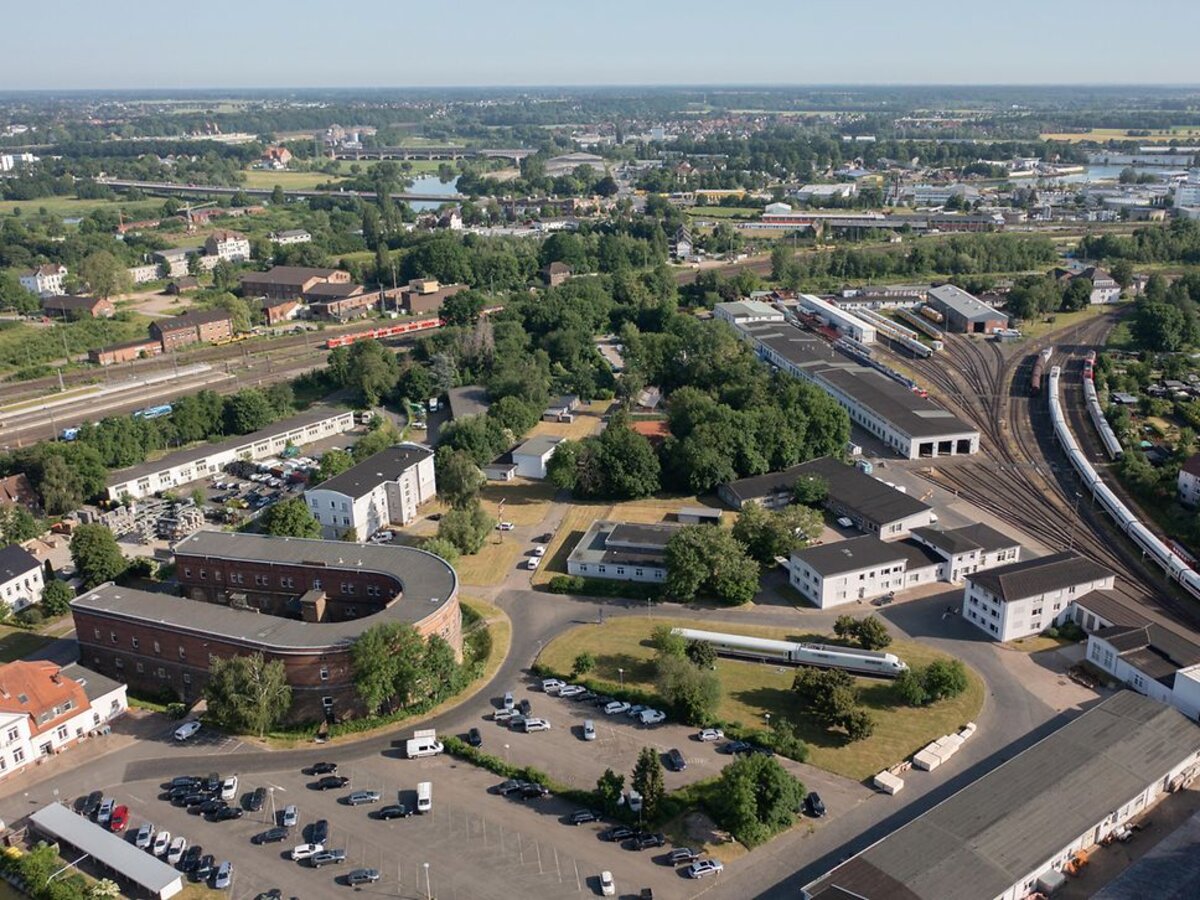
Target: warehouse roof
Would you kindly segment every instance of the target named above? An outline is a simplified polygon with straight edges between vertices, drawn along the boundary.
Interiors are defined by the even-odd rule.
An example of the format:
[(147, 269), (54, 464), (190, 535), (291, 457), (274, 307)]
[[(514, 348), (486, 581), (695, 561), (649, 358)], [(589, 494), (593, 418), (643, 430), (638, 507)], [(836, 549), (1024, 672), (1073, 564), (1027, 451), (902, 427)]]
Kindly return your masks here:
[(954, 898), (987, 900), (1004, 894), (1122, 806), (1197, 752), (1200, 742), (1200, 729), (1177, 710), (1129, 691), (1122, 690), (816, 881), (808, 890), (815, 896), (836, 896), (820, 892), (832, 886), (867, 900), (902, 898)]
[(257, 284), (266, 283), (284, 285), (300, 285), (314, 278), (327, 278), (341, 271), (337, 269), (288, 266), (276, 266), (265, 272), (256, 272), (246, 273), (240, 276), (241, 282), (251, 282)]
[(397, 481), (407, 470), (433, 455), (429, 448), (413, 443), (406, 443), (384, 449), (341, 473), (309, 489), (334, 492), (355, 498), (363, 496), (385, 482)]
[(542, 457), (552, 453), (559, 444), (566, 439), (560, 436), (540, 435), (529, 439), (512, 450), (513, 455), (533, 456)]
[(349, 415), (349, 411), (326, 406), (316, 406), (300, 414), (275, 422), (258, 431), (214, 443), (204, 443), (143, 464), (116, 471), (110, 474), (107, 482), (109, 486), (121, 484), (205, 458), (225, 450), (251, 445), (333, 417)]
[(907, 553), (893, 543), (887, 543), (871, 534), (842, 541), (805, 548), (792, 553), (792, 558), (805, 564), (823, 577), (833, 576), (846, 572), (852, 572), (890, 563), (907, 561)]
[(967, 579), (1005, 602), (1035, 596), (1092, 581), (1113, 577), (1115, 573), (1103, 566), (1072, 551), (1065, 551), (1055, 554), (972, 574)]
[(984, 303), (969, 293), (952, 284), (947, 284), (931, 288), (928, 292), (928, 297), (939, 302), (945, 307), (969, 321), (987, 321), (999, 319), (1007, 321), (1008, 317), (994, 308)]
[(647, 525), (596, 520), (589, 528), (569, 555), (569, 562), (588, 564), (641, 565), (661, 567), (665, 564), (665, 546), (669, 539), (684, 526), (665, 523)]
[(615, 544), (642, 547), (653, 547), (664, 548), (671, 538), (681, 530), (681, 525), (670, 523), (646, 524), (634, 523), (616, 523), (607, 539), (610, 545)]
[(61, 803), (55, 802), (36, 811), (29, 817), (36, 830), (83, 852), (99, 863), (158, 897), (170, 897), (182, 889), (182, 876), (171, 866), (135, 847), (133, 843), (74, 813)]
[(852, 466), (846, 465), (831, 457), (823, 457), (802, 464), (789, 471), (796, 471), (793, 482), (803, 475), (818, 475), (826, 482), (829, 499), (842, 507), (879, 526), (929, 511), (931, 507), (920, 500), (896, 489)]
[(1113, 625), (1131, 625), (1138, 626), (1146, 623), (1146, 619), (1135, 611), (1130, 609), (1113, 590), (1094, 590), (1074, 600), (1075, 605), (1089, 611), (1105, 621)]

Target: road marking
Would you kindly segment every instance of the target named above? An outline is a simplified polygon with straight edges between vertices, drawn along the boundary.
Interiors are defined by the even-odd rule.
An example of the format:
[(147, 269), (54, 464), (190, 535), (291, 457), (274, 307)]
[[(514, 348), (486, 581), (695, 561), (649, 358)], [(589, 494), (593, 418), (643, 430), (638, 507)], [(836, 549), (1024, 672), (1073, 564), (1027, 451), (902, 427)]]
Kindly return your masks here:
[(578, 864), (577, 860), (573, 860), (577, 885), (577, 891), (582, 893), (582, 884), (578, 868)]
[(140, 804), (146, 803), (142, 799), (138, 797), (133, 795), (129, 795), (131, 799), (135, 801)]
[(520, 861), (523, 866), (525, 864), (522, 837), (522, 833), (518, 831), (517, 835), (518, 839), (518, 849)]
[(268, 783), (268, 787), (272, 788), (281, 792), (286, 792), (286, 788), (272, 783)]
[(540, 852), (540, 842), (535, 842), (535, 847), (537, 851), (538, 866), (540, 875), (545, 873), (544, 872)]
[(557, 849), (555, 846), (554, 851), (555, 863), (559, 881), (561, 884), (562, 880), (562, 875), (561, 868), (557, 851)]

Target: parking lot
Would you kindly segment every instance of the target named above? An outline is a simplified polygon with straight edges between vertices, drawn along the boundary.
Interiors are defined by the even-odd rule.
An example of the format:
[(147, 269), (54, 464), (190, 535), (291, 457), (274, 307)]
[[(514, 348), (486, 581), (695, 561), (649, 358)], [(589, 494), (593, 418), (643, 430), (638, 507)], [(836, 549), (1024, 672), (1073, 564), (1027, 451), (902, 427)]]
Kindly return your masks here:
[[(346, 874), (357, 866), (379, 869), (380, 881), (356, 889), (375, 896), (426, 897), (426, 873), (431, 895), (441, 898), (557, 897), (599, 894), (598, 874), (606, 869), (614, 873), (619, 895), (634, 894), (649, 886), (661, 897), (691, 896), (712, 882), (688, 880), (665, 861), (669, 846), (640, 852), (598, 839), (605, 823), (569, 825), (566, 818), (575, 807), (554, 798), (521, 802), (487, 792), (500, 778), (445, 757), (408, 761), (380, 756), (341, 767), (339, 774), (350, 777), (348, 786), (323, 793), (310, 787), (318, 778), (294, 771), (241, 776), (239, 797), (261, 786), (270, 792), (263, 810), (233, 821), (212, 823), (166, 801), (160, 779), (125, 784), (105, 793), (130, 807), (129, 841), (144, 821), (186, 838), (220, 861), (232, 860), (235, 873), (230, 895), (240, 900), (279, 887), (287, 897), (338, 897), (349, 891)], [(326, 818), (331, 833), (325, 847), (346, 850), (346, 862), (318, 869), (290, 860), (291, 847), (308, 839), (313, 822)], [(428, 814), (384, 822), (372, 814), (385, 803), (411, 803), (420, 780), (433, 783), (433, 810)], [(250, 838), (270, 827), (289, 803), (298, 807), (299, 822), (283, 842), (258, 846)], [(377, 790), (383, 795), (380, 804), (352, 807), (343, 800), (353, 790)]]

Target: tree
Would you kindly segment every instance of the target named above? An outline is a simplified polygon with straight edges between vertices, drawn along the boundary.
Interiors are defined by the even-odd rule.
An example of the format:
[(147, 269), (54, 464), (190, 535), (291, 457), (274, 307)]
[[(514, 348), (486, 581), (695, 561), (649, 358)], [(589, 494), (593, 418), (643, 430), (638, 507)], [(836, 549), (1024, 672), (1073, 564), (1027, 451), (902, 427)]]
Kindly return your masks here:
[(426, 700), (435, 703), (459, 691), (464, 685), (465, 679), (464, 672), (457, 660), (453, 647), (441, 636), (435, 634), (427, 637), (421, 660), (416, 685), (418, 695), (416, 699)]
[(446, 540), (458, 548), (461, 553), (470, 555), (478, 552), (484, 545), (495, 524), (495, 520), (483, 509), (479, 501), (475, 499), (463, 507), (450, 510), (444, 514), (438, 525), (437, 537)]
[(828, 483), (821, 475), (805, 475), (798, 479), (793, 489), (794, 497), (796, 502), (813, 507), (820, 506), (828, 496)]
[(45, 510), (52, 514), (65, 514), (79, 507), (85, 499), (84, 490), (78, 472), (62, 456), (54, 455), (46, 460), (43, 467), (40, 488)]
[(224, 402), (223, 414), (227, 433), (236, 435), (247, 434), (265, 427), (275, 418), (274, 412), (265, 394), (257, 388), (246, 388), (226, 398)]
[(876, 723), (874, 719), (866, 709), (857, 707), (844, 714), (839, 723), (845, 730), (850, 742), (855, 742), (868, 738), (873, 734)]
[(116, 294), (128, 292), (132, 287), (132, 281), (127, 269), (112, 253), (102, 250), (89, 255), (80, 262), (76, 273), (80, 281), (86, 284), (91, 293), (98, 297), (106, 299)]
[(855, 632), (857, 621), (854, 617), (848, 614), (840, 614), (836, 619), (833, 628), (835, 636), (843, 640), (848, 640), (853, 639)]
[(910, 668), (900, 673), (893, 683), (893, 689), (899, 698), (907, 705), (917, 707), (925, 705), (928, 701), (923, 682), (923, 673)]
[(705, 525), (685, 527), (670, 538), (665, 554), (668, 573), (666, 586), (671, 595), (684, 602), (690, 602), (700, 595), (711, 595), (729, 605), (739, 605), (751, 601), (758, 590), (760, 573), (758, 563), (748, 555), (745, 545), (723, 529)]
[(576, 656), (573, 662), (572, 675), (578, 677), (588, 673), (594, 670), (597, 662), (594, 654), (588, 651), (583, 651)]
[(656, 662), (657, 670), (656, 684), (659, 693), (676, 711), (685, 722), (694, 725), (703, 725), (710, 721), (720, 701), (721, 685), (716, 673), (710, 669), (700, 669), (686, 658), (675, 656), (660, 656)]
[(448, 325), (461, 326), (474, 325), (478, 320), (486, 302), (482, 293), (467, 290), (460, 292), (445, 299), (439, 314)]
[(370, 627), (357, 638), (351, 648), (351, 664), (356, 692), (369, 713), (373, 715), (386, 706), (391, 707), (398, 701), (402, 705), (406, 704), (417, 682), (419, 662), (423, 655), (422, 640), (415, 628), (404, 623), (390, 622)]
[(718, 657), (717, 652), (713, 644), (706, 641), (692, 640), (687, 642), (686, 655), (693, 665), (702, 670), (714, 670)]
[(274, 206), (282, 206), (286, 203), (286, 199), (284, 191), (281, 185), (276, 184), (273, 188), (270, 197), (270, 203)]
[(392, 419), (379, 416), (372, 421), (369, 432), (354, 444), (351, 453), (355, 463), (360, 462), (392, 446), (400, 441), (401, 436)]
[(645, 437), (632, 430), (624, 413), (617, 413), (601, 435), (584, 439), (580, 450), (574, 492), (583, 498), (622, 500), (648, 496), (660, 488), (660, 464), (653, 448)]
[(439, 495), (453, 508), (463, 508), (475, 501), (486, 482), (486, 477), (469, 454), (462, 450), (454, 450), (448, 447), (440, 447), (435, 457), (437, 487)]
[(660, 804), (665, 794), (663, 771), (658, 751), (651, 747), (644, 747), (640, 752), (633, 772), (632, 787), (642, 798), (642, 808), (644, 817), (652, 821), (656, 818)]
[(294, 497), (275, 504), (267, 509), (261, 518), (264, 531), (269, 535), (303, 538), (319, 538), (322, 532), (321, 526), (301, 497)]
[(1063, 293), (1060, 307), (1065, 311), (1075, 311), (1086, 308), (1090, 304), (1091, 296), (1094, 286), (1092, 280), (1082, 276), (1071, 279)]
[(341, 449), (333, 448), (328, 450), (322, 455), (316, 477), (316, 484), (322, 483), (338, 475), (352, 467), (355, 463), (351, 454)]
[(102, 879), (93, 883), (87, 890), (87, 900), (118, 900), (123, 896), (119, 885), (111, 879)]
[(15, 503), (0, 506), (0, 544), (19, 544), (37, 537), (43, 530), (41, 525), (29, 510), (23, 506)]
[(748, 848), (761, 844), (774, 834), (790, 827), (806, 793), (804, 785), (784, 769), (777, 760), (757, 753), (740, 757), (724, 768), (712, 794), (715, 814), (719, 823)]
[(386, 396), (395, 391), (399, 378), (399, 367), (395, 353), (378, 341), (359, 341), (346, 348), (336, 348), (329, 356), (327, 367), (333, 381), (340, 386), (355, 392), (357, 401), (367, 407), (374, 407)]
[(651, 642), (654, 647), (659, 658), (667, 656), (683, 657), (686, 653), (688, 644), (687, 639), (680, 635), (669, 625), (656, 625), (652, 631), (651, 636)]
[(892, 638), (883, 621), (876, 616), (872, 615), (864, 618), (857, 622), (855, 633), (855, 637), (863, 649), (870, 651), (881, 650), (892, 643)]
[(350, 526), (341, 532), (338, 536), (338, 540), (349, 543), (357, 543), (360, 539), (356, 527)]
[(595, 793), (600, 806), (605, 814), (610, 816), (616, 813), (620, 807), (625, 783), (625, 776), (616, 773), (608, 767), (598, 780)]
[(70, 549), (72, 560), (86, 590), (103, 583), (115, 580), (124, 572), (128, 564), (111, 532), (106, 526), (98, 524), (84, 524), (77, 528), (71, 538)]
[(41, 600), (42, 608), (48, 616), (59, 616), (67, 614), (70, 610), (70, 603), (75, 597), (75, 593), (67, 583), (57, 579), (53, 579), (45, 584)]
[(803, 506), (788, 507), (778, 511), (767, 510), (759, 503), (751, 502), (744, 505), (732, 530), (733, 537), (745, 545), (751, 556), (763, 565), (771, 566), (777, 558), (787, 558), (793, 550), (800, 548), (810, 539), (820, 534), (823, 527), (823, 519), (818, 511)]
[(547, 479), (559, 489), (568, 490), (573, 490), (577, 482), (579, 462), (582, 446), (579, 442), (571, 440), (565, 440), (557, 445), (555, 452), (546, 463)]
[(460, 552), (457, 546), (444, 538), (436, 537), (431, 537), (422, 542), (421, 548), (440, 557), (453, 566), (457, 561), (460, 555)]
[(934, 702), (959, 695), (969, 687), (969, 678), (965, 667), (960, 660), (953, 660), (935, 660), (926, 667), (923, 677), (923, 683), (929, 702)]
[(1123, 290), (1127, 289), (1133, 281), (1133, 267), (1131, 262), (1127, 259), (1118, 259), (1113, 261), (1109, 268), (1109, 274), (1118, 284)]
[(253, 733), (261, 737), (286, 716), (292, 706), (292, 690), (287, 681), (285, 665), (281, 660), (267, 661), (261, 653), (213, 659), (204, 692), (210, 714), (218, 724), (230, 730), (242, 733)]
[(847, 671), (836, 669), (822, 670), (803, 666), (794, 677), (793, 690), (798, 696), (801, 705), (819, 721), (827, 726), (836, 724), (858, 704), (858, 691), (853, 678)]

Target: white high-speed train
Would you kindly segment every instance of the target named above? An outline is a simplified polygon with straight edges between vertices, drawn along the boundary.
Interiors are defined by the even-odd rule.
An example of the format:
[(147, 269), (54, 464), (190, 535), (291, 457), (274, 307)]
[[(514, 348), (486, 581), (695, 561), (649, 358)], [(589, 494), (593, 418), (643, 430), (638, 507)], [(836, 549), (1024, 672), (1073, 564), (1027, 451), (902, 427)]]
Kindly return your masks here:
[(1164, 543), (1126, 507), (1103, 481), (1082, 452), (1068, 426), (1062, 409), (1060, 391), (1061, 367), (1055, 366), (1050, 369), (1048, 391), (1050, 414), (1056, 436), (1087, 489), (1134, 544), (1163, 568), (1168, 578), (1176, 581), (1193, 597), (1200, 600), (1200, 575), (1187, 562)]
[(1104, 415), (1099, 402), (1092, 375), (1093, 367), (1087, 367), (1084, 372), (1083, 383), (1083, 389), (1089, 415), (1098, 433), (1107, 455), (1111, 460), (1120, 460), (1123, 456), (1123, 449), (1120, 442), (1111, 426)]
[(825, 668), (837, 668), (861, 674), (895, 678), (909, 667), (894, 654), (819, 644), (789, 642), (683, 628), (676, 628), (671, 631), (689, 641), (698, 641), (711, 644), (720, 655), (735, 657), (757, 661), (768, 661)]

